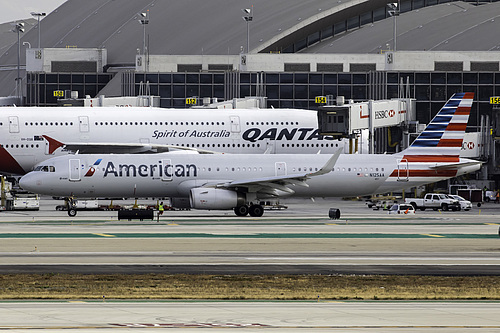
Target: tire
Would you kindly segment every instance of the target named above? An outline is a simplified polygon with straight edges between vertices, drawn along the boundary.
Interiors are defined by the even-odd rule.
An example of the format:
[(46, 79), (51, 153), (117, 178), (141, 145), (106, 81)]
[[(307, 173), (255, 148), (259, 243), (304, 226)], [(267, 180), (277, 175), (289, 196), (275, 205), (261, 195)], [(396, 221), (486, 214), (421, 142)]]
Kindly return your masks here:
[(247, 215), (249, 211), (249, 210), (248, 206), (244, 205), (233, 208), (236, 215), (242, 217)]
[(250, 205), (249, 212), (250, 216), (255, 217), (260, 217), (263, 215), (264, 211), (263, 207), (260, 205), (252, 205), (251, 207)]
[(410, 205), (412, 205), (415, 210), (417, 210), (417, 208), (418, 208), (416, 203), (415, 202), (411, 202)]
[(71, 217), (73, 217), (77, 215), (77, 213), (76, 209), (68, 209), (68, 215)]
[(448, 204), (444, 203), (442, 205), (442, 210), (444, 211), (448, 211), (449, 207), (448, 208)]

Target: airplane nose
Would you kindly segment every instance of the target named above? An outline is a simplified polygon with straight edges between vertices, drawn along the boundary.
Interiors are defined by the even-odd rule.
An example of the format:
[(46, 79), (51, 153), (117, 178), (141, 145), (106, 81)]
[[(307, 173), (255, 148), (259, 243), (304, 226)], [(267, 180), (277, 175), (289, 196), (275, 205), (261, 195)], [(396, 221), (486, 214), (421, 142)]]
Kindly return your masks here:
[(35, 192), (35, 189), (37, 182), (31, 173), (29, 173), (25, 175), (19, 180), (19, 184), (21, 188), (27, 191)]

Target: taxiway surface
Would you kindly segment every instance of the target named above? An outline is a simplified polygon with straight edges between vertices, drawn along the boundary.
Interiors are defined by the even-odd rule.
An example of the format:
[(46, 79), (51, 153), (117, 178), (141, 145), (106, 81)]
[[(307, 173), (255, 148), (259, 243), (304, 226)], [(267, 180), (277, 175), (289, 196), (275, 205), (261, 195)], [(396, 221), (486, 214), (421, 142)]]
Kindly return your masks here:
[(53, 332), (60, 332), (76, 329), (80, 332), (136, 331), (140, 329), (166, 328), (183, 330), (181, 332), (196, 332), (204, 328), (214, 332), (225, 332), (239, 330), (265, 332), (323, 332), (327, 331), (340, 332), (364, 331), (369, 332), (469, 332), (473, 330), (483, 332), (497, 332), (500, 328), (500, 302), (387, 302), (261, 302), (235, 301), (231, 302), (217, 301), (207, 302), (165, 301), (133, 302), (129, 301), (115, 302), (72, 302), (0, 302), (0, 330), (19, 332), (29, 332), (34, 330), (47, 329)]
[[(53, 200), (44, 200), (40, 212), (2, 212), (0, 216), (0, 251), (2, 272), (14, 273), (47, 272), (102, 273), (124, 272), (185, 273), (288, 273), (295, 274), (310, 273), (333, 274), (337, 273), (455, 275), (500, 275), (499, 205), (491, 203), (467, 212), (424, 211), (412, 216), (393, 216), (384, 211), (372, 211), (361, 201), (326, 200), (320, 199), (313, 202), (308, 200), (290, 200), (286, 210), (267, 211), (263, 218), (237, 218), (231, 212), (213, 211), (186, 211), (166, 212), (159, 221), (117, 221), (117, 212), (107, 211), (79, 212), (78, 217), (70, 218), (63, 212), (54, 210)], [(342, 218), (334, 221), (328, 218), (329, 207), (341, 208)]]

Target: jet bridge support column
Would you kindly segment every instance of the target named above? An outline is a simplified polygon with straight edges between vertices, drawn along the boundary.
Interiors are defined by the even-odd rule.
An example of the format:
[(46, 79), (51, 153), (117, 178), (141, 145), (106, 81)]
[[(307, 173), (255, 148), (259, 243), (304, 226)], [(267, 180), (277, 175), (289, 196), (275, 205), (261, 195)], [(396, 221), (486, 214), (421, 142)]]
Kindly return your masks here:
[(375, 101), (369, 99), (368, 104), (368, 110), (369, 118), (368, 116), (369, 124), (369, 154), (373, 154), (374, 152), (374, 143), (375, 139), (374, 126), (373, 102)]

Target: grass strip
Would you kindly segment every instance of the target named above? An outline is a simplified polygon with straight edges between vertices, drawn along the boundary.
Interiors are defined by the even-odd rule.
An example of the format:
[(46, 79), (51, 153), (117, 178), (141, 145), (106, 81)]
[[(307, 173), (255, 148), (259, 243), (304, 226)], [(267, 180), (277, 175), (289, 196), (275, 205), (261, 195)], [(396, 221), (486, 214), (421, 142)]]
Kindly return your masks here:
[(74, 274), (0, 274), (0, 299), (6, 300), (33, 299), (168, 299), (241, 300), (500, 300), (500, 276), (462, 277), (375, 275), (221, 275), (159, 274), (124, 275), (118, 274), (108, 275)]

